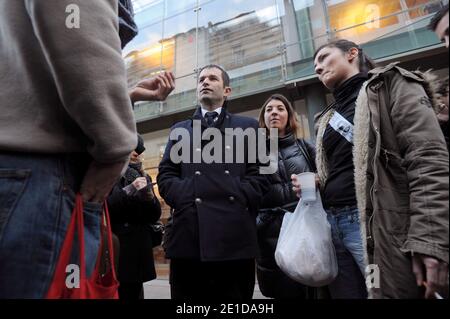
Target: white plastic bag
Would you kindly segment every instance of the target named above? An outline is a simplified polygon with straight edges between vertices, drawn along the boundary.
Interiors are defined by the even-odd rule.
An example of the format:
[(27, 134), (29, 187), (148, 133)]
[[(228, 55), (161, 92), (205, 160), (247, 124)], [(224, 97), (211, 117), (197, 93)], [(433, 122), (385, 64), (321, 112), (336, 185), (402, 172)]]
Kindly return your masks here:
[(331, 227), (327, 220), (326, 213), (323, 208), (319, 192), (317, 192), (317, 200), (314, 202), (305, 203), (301, 198), (293, 214), (287, 212), (284, 216), (279, 236), (275, 253), (275, 259), (281, 270), (294, 280), (305, 285), (313, 287), (319, 287), (324, 286), (332, 282), (337, 275), (338, 271), (336, 256), (331, 234)]

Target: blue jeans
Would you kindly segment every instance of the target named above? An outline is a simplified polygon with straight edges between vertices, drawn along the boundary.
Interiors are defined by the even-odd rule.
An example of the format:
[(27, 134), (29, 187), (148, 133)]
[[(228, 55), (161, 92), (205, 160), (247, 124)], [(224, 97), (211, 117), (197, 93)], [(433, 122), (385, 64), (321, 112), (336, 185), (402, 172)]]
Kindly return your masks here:
[[(86, 154), (48, 155), (41, 155), (0, 152), (0, 298), (44, 298), (52, 278), (74, 205), (75, 193), (78, 189), (89, 163), (89, 159)], [(86, 266), (88, 275), (92, 273), (99, 248), (101, 205), (94, 203), (85, 203), (84, 213)], [(75, 259), (78, 253), (74, 253), (73, 257), (75, 265), (80, 263)]]
[(338, 276), (329, 286), (330, 294), (333, 299), (356, 299), (367, 298), (367, 292), (365, 282), (365, 273), (364, 254), (362, 240), (360, 230), (359, 213), (356, 207), (335, 208), (326, 209), (328, 220), (331, 226), (332, 238), (335, 248), (338, 264)]

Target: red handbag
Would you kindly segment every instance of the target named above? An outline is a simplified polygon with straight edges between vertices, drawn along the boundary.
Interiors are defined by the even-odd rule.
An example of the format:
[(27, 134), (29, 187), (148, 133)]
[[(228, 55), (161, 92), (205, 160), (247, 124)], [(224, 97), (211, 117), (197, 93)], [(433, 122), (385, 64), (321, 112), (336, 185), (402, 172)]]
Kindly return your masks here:
[[(106, 224), (102, 221), (100, 246), (95, 268), (90, 278), (86, 278), (84, 234), (83, 202), (80, 194), (77, 194), (75, 205), (67, 231), (56, 266), (54, 276), (46, 297), (48, 299), (118, 299), (118, 283), (114, 267), (114, 261), (111, 226), (109, 217), (109, 213), (107, 205), (105, 200), (104, 208), (106, 220)], [(78, 231), (80, 264), (79, 267), (79, 284), (74, 287), (68, 287), (66, 269), (69, 264), (74, 241), (76, 227)], [(107, 243), (109, 252), (106, 256), (108, 259), (109, 268), (105, 274), (101, 274), (100, 270), (101, 266), (103, 240), (105, 228), (107, 233)]]

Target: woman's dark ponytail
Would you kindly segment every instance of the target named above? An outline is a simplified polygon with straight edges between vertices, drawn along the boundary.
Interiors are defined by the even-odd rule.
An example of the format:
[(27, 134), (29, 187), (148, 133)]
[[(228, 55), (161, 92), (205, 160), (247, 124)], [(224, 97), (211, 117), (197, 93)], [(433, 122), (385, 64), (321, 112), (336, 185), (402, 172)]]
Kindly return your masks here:
[(355, 47), (358, 49), (359, 62), (359, 66), (360, 72), (368, 73), (368, 72), (376, 67), (376, 65), (374, 61), (366, 55), (363, 51), (363, 49), (358, 46)]

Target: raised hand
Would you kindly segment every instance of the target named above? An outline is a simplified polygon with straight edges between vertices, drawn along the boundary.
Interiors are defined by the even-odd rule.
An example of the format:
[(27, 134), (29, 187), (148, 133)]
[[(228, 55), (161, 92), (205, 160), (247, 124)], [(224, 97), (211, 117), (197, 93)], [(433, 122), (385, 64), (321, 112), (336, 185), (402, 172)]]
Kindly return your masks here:
[(132, 184), (137, 191), (138, 189), (138, 191), (143, 188), (147, 186), (147, 179), (144, 177), (139, 177), (135, 179)]
[(165, 100), (170, 93), (174, 90), (175, 86), (175, 78), (172, 72), (164, 72), (154, 77), (147, 79), (141, 80), (136, 86), (130, 93), (130, 97), (133, 103), (139, 101), (161, 101)]

